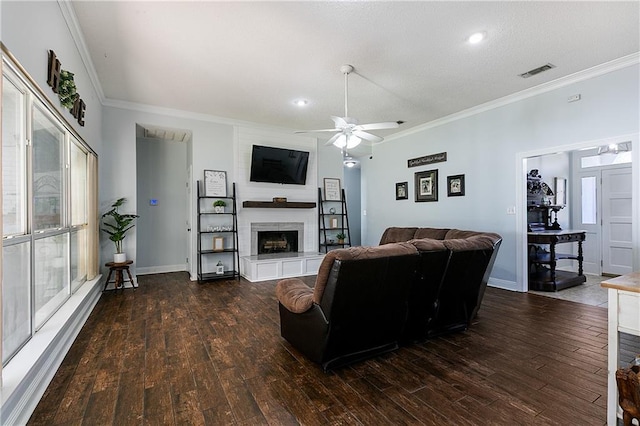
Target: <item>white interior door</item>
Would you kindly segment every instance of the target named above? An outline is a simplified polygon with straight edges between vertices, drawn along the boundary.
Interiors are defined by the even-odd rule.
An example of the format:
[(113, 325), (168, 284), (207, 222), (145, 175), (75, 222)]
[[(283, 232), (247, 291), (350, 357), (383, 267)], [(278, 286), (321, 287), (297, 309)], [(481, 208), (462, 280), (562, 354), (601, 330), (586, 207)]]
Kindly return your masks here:
[(624, 168), (608, 169), (602, 170), (602, 273), (621, 275), (632, 272), (633, 259), (632, 254), (632, 171), (630, 166)]

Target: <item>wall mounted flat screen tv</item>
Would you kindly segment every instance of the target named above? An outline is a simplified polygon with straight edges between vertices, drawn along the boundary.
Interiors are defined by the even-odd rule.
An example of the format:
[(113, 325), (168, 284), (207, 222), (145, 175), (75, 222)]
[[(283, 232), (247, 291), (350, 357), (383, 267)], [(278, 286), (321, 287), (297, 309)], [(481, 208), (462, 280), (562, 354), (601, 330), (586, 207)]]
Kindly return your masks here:
[(309, 152), (289, 149), (279, 148), (257, 145), (253, 145), (252, 152), (250, 175), (250, 181), (255, 182), (265, 182), (287, 184), (305, 185), (308, 165)]

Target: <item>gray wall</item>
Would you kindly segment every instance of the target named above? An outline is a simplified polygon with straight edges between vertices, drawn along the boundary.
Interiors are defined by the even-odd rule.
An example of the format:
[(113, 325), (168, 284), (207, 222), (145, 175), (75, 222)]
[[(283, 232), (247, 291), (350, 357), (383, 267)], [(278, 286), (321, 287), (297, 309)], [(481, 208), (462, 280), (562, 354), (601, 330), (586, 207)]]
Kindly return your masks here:
[[(147, 267), (147, 272), (158, 272), (168, 270), (185, 270), (186, 259), (189, 255), (187, 226), (188, 212), (188, 202), (186, 189), (187, 175), (187, 143), (158, 139), (138, 138), (136, 154), (137, 164), (137, 214), (141, 216), (137, 221), (137, 267), (140, 273)], [(150, 199), (157, 199), (157, 205), (151, 206)]]
[[(60, 6), (54, 1), (23, 2), (19, 1), (0, 1), (0, 7), (2, 11), (0, 30), (0, 39), (10, 52), (20, 63), (63, 116), (93, 149), (99, 156), (102, 152), (101, 130), (102, 126), (102, 106), (80, 55), (76, 44), (68, 30)], [(49, 49), (54, 50), (64, 69), (73, 72), (78, 92), (86, 103), (85, 126), (80, 126), (68, 110), (61, 106), (58, 97), (47, 84), (48, 54)]]
[[(422, 226), (449, 227), (499, 232), (504, 239), (491, 276), (508, 283), (516, 283), (516, 215), (506, 215), (506, 209), (514, 205), (520, 215), (524, 206), (517, 206), (516, 197), (518, 186), (524, 184), (524, 176), (516, 176), (517, 155), (538, 149), (565, 145), (638, 132), (639, 102), (639, 65), (631, 66), (454, 121), (447, 122), (386, 141), (374, 147), (373, 159), (362, 163), (363, 197), (363, 209), (367, 210), (363, 226), (363, 244), (376, 244), (386, 226)], [(414, 184), (414, 172), (439, 169), (439, 202), (413, 202)], [(446, 176), (465, 173), (466, 179), (466, 195), (462, 197), (446, 197)], [(428, 166), (407, 168), (407, 159), (443, 152), (448, 152), (448, 161)], [(410, 201), (395, 201), (394, 183), (409, 180)], [(567, 96), (580, 92), (582, 101), (567, 104)]]
[(345, 188), (347, 204), (351, 241), (351, 245), (356, 246), (361, 245), (361, 172), (360, 168), (352, 167), (354, 168), (344, 167), (344, 174)]

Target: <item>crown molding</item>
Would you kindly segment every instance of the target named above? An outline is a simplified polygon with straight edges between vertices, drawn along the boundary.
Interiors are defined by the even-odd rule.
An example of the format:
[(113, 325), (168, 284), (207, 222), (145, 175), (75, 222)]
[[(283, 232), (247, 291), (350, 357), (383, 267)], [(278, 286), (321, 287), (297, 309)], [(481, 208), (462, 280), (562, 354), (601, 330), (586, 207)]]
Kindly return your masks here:
[(152, 114), (165, 115), (172, 117), (180, 118), (226, 125), (282, 132), (294, 133), (294, 129), (248, 121), (241, 120), (207, 114), (150, 105), (110, 99), (106, 98), (103, 103), (103, 106), (129, 110)]
[(380, 144), (433, 128), (478, 114), (513, 103), (557, 89), (631, 66), (636, 65), (640, 62), (640, 51), (599, 65), (598, 65), (552, 81), (509, 95), (470, 108), (429, 122), (386, 137)]
[(95, 91), (101, 104), (104, 104), (105, 96), (100, 82), (87, 47), (74, 9), (70, 0), (58, 0), (58, 4), (79, 54)]

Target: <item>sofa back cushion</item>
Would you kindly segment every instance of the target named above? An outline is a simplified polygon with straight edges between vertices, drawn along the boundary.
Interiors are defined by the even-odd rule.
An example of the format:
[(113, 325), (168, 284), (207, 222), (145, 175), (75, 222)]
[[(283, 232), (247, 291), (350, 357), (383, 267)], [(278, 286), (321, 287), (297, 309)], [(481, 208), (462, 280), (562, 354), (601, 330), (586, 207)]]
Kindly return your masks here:
[(443, 240), (447, 233), (451, 230), (444, 228), (418, 228), (415, 233), (414, 236), (415, 239), (422, 239), (426, 238), (438, 240)]
[[(501, 237), (497, 234), (489, 233), (477, 233), (473, 234), (469, 234), (465, 237), (449, 238), (442, 241), (447, 248), (453, 251), (482, 250), (493, 249), (497, 241), (501, 241)], [(462, 231), (465, 232), (472, 232), (470, 231)], [(459, 233), (454, 235), (460, 235)]]
[(417, 227), (388, 227), (384, 232), (381, 238), (379, 245), (389, 244), (390, 243), (405, 242), (415, 238), (414, 236), (417, 229)]
[(314, 289), (314, 295), (313, 299), (315, 303), (320, 304), (322, 300), (329, 277), (332, 272), (337, 273), (338, 269), (334, 268), (335, 261), (353, 261), (369, 259), (377, 259), (396, 256), (409, 255), (417, 255), (417, 250), (412, 244), (406, 243), (392, 243), (374, 247), (360, 246), (331, 250), (325, 256), (319, 268)]

